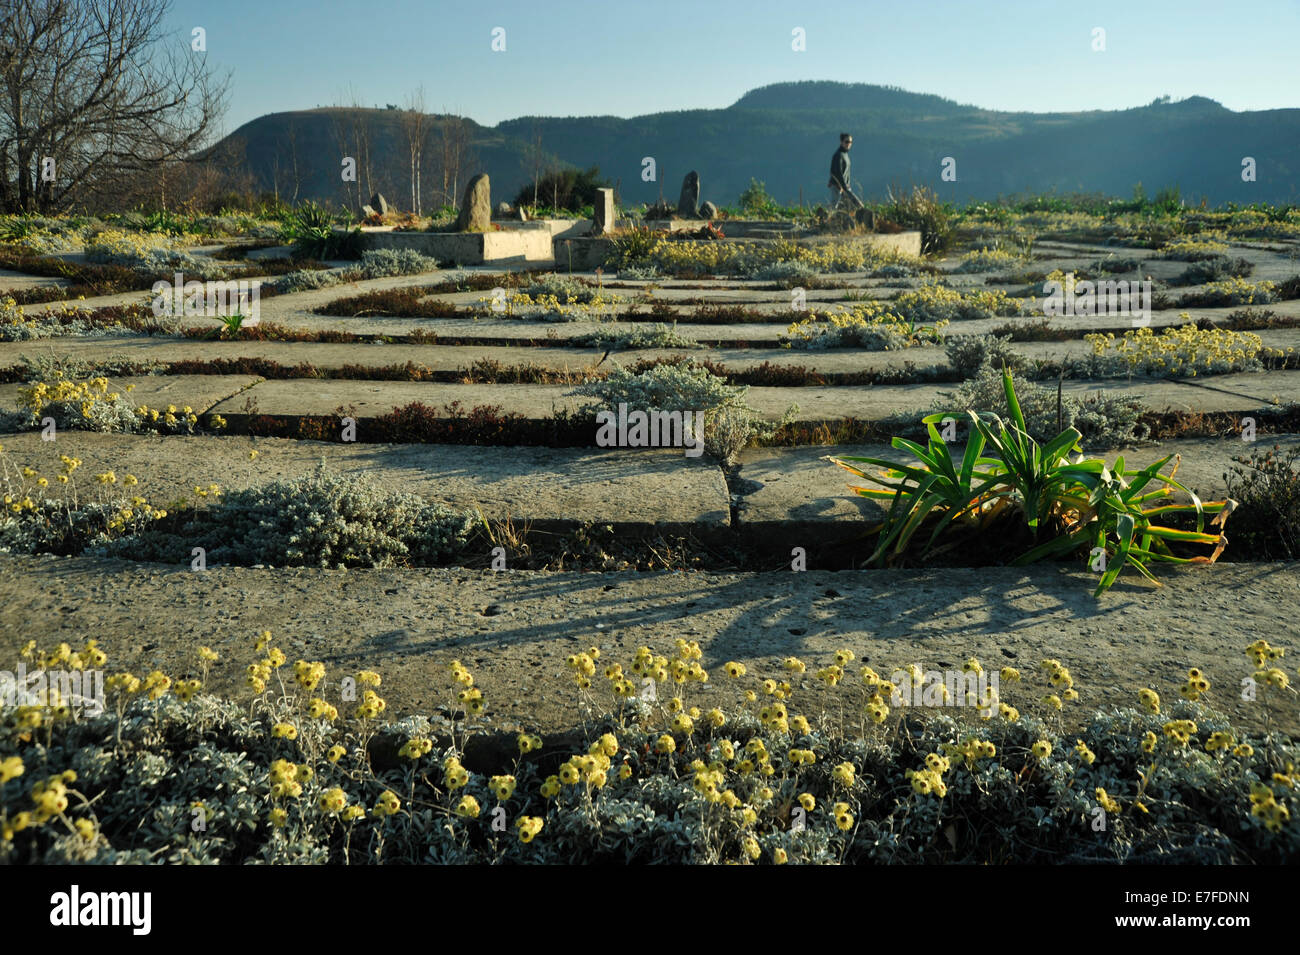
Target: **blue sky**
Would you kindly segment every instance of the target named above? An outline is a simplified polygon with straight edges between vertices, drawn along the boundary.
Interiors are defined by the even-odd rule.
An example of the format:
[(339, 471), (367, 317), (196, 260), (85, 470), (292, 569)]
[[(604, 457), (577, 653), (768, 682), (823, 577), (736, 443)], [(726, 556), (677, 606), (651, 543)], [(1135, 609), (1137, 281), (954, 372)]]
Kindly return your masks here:
[[(421, 84), (429, 111), (461, 113), (487, 125), (522, 115), (634, 115), (665, 110), (724, 107), (752, 88), (776, 82), (815, 79), (894, 85), (992, 109), (1038, 111), (1129, 108), (1163, 96), (1206, 95), (1237, 111), (1300, 106), (1300, 4), (1293, 0), (1255, 0), (1246, 4), (1204, 0), (1103, 2), (915, 0), (909, 3), (755, 0), (579, 3), (557, 0), (523, 2), (272, 0), (173, 0), (168, 24), (187, 44), (193, 27), (205, 28), (210, 62), (233, 73), (226, 132), (261, 114), (357, 100), (367, 105), (401, 104)], [(505, 52), (491, 50), (493, 28), (505, 28)], [(792, 29), (805, 30), (806, 51), (791, 50)], [(1093, 29), (1105, 29), (1105, 52), (1092, 50)]]

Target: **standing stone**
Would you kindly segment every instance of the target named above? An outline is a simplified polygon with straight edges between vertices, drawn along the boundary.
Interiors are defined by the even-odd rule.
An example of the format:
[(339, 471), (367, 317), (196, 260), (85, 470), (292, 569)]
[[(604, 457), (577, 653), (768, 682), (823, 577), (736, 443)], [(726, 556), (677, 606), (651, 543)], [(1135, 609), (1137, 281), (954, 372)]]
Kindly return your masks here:
[(372, 196), (369, 204), (382, 216), (387, 214), (389, 210), (388, 204), (385, 198), (378, 192)]
[(715, 204), (706, 200), (700, 207), (699, 214), (701, 218), (712, 220), (718, 217), (719, 211)]
[(361, 207), (361, 212), (364, 218), (368, 218), (377, 215), (376, 210), (371, 206), (367, 204), (363, 204)]
[(693, 219), (698, 217), (700, 186), (699, 174), (695, 171), (691, 171), (684, 178), (677, 208), (677, 215), (683, 218)]
[(595, 234), (606, 234), (614, 230), (614, 192), (612, 188), (601, 188), (596, 190), (594, 208)]
[(465, 232), (485, 232), (491, 229), (490, 183), (487, 173), (479, 173), (472, 177), (467, 184), (456, 224), (456, 231)]

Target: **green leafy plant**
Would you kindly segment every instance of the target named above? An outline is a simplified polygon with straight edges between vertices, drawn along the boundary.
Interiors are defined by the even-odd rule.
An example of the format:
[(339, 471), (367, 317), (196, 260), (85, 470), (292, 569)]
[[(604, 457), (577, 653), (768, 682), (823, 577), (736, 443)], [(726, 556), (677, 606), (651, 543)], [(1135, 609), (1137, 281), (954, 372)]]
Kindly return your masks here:
[(294, 257), (300, 259), (326, 260), (331, 259), (355, 259), (361, 256), (361, 236), (360, 229), (337, 231), (334, 226), (334, 215), (325, 208), (312, 201), (306, 201), (286, 216), (280, 237), (292, 244)]
[[(1033, 545), (1010, 561), (1014, 566), (1085, 552), (1102, 574), (1095, 596), (1110, 588), (1126, 565), (1158, 584), (1146, 565), (1155, 562), (1212, 563), (1228, 543), (1220, 528), (1237, 503), (1231, 500), (1205, 503), (1175, 479), (1178, 457), (1169, 455), (1143, 469), (1128, 469), (1121, 455), (1111, 467), (1099, 458), (1084, 458), (1079, 449), (1080, 432), (1071, 426), (1043, 444), (1029, 434), (1009, 370), (1002, 373), (1009, 421), (994, 413), (967, 412), (970, 428), (959, 466), (937, 426), (953, 418), (943, 411), (923, 418), (930, 437), (926, 446), (895, 436), (892, 447), (912, 452), (921, 466), (906, 465), (875, 457), (831, 457), (827, 460), (882, 487), (853, 489), (861, 496), (890, 502), (870, 564), (902, 559), (918, 530), (931, 528), (921, 556), (935, 548), (941, 537), (955, 529), (978, 535), (1007, 520), (1028, 530)], [(1174, 552), (1169, 544), (1214, 546), (1213, 554), (1186, 557)], [(1194, 531), (1165, 525), (1166, 518), (1195, 517)], [(1156, 503), (1177, 491), (1189, 496), (1191, 503)], [(859, 465), (884, 469), (880, 475), (870, 474)], [(1172, 459), (1175, 465), (1168, 474), (1161, 473)], [(1205, 515), (1215, 515), (1210, 527), (1207, 531)]]

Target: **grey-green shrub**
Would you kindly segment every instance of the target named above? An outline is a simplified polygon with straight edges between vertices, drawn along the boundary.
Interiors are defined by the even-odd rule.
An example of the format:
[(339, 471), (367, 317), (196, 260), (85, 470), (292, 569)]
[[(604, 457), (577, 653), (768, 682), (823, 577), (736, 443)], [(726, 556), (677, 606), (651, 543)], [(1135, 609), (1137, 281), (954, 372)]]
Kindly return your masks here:
[(1000, 370), (1005, 367), (1015, 371), (1023, 369), (1026, 363), (1024, 358), (1011, 348), (1012, 337), (984, 334), (972, 336), (953, 336), (946, 339), (945, 348), (950, 363), (957, 372), (968, 378), (977, 375), (986, 367)]
[(287, 273), (267, 283), (282, 293), (289, 293), (314, 290), (331, 287), (345, 280), (349, 274), (348, 270), (338, 269), (304, 269)]
[(533, 298), (549, 295), (554, 295), (562, 305), (589, 304), (598, 294), (599, 290), (589, 286), (577, 279), (558, 275), (547, 275), (533, 282), (521, 291)]
[(195, 509), (177, 532), (147, 533), (119, 540), (101, 549), (107, 555), (143, 560), (187, 561), (192, 547), (204, 547), (208, 564), (344, 567), (386, 567), (403, 564), (432, 566), (462, 549), (476, 519), (472, 513), (456, 512), (412, 494), (387, 491), (368, 478), (328, 472), (323, 465), (310, 475), (226, 493), (216, 504)]
[(359, 269), (364, 278), (369, 279), (417, 274), (435, 271), (438, 267), (436, 260), (410, 249), (377, 249), (363, 252)]
[[(464, 786), (450, 792), (439, 770), (445, 757), (467, 755), (447, 745), (447, 721), (418, 715), (378, 725), (364, 757), (358, 753), (356, 724), (303, 717), (300, 702), (268, 694), (250, 705), (201, 693), (186, 703), (170, 693), (155, 701), (136, 697), (123, 712), (56, 722), (47, 738), (0, 725), (0, 760), (17, 755), (28, 772), (2, 785), (0, 802), (17, 807), (36, 780), (72, 769), (68, 817), (93, 821), (93, 842), (53, 820), (0, 843), (0, 863), (195, 864), (407, 864), (428, 863), (587, 864), (748, 862), (741, 837), (752, 836), (766, 865), (780, 848), (793, 864), (938, 864), (1037, 863), (1286, 864), (1300, 856), (1300, 829), (1292, 822), (1272, 832), (1250, 810), (1251, 785), (1261, 783), (1293, 815), (1300, 810), (1295, 793), (1273, 776), (1300, 761), (1300, 748), (1285, 735), (1244, 735), (1219, 714), (1198, 704), (1175, 700), (1161, 716), (1124, 709), (1097, 712), (1068, 734), (1036, 717), (976, 724), (943, 712), (909, 715), (904, 733), (764, 732), (750, 713), (729, 714), (725, 739), (765, 738), (782, 770), (773, 778), (733, 776), (736, 795), (759, 806), (754, 824), (741, 827), (696, 789), (689, 760), (715, 758), (708, 739), (698, 732), (665, 757), (652, 752), (659, 729), (619, 725), (607, 716), (549, 740), (545, 753), (517, 757), (512, 746), (481, 750)], [(553, 800), (538, 796), (539, 785), (564, 754), (583, 754), (609, 728), (619, 744), (605, 786), (565, 786)], [(914, 793), (908, 773), (950, 743), (971, 738), (992, 743), (997, 756), (966, 763), (952, 758), (944, 797)], [(490, 775), (515, 775), (518, 789), (503, 806), (511, 820), (526, 813), (543, 819), (543, 830), (530, 844), (492, 830)], [(273, 799), (269, 775), (274, 760), (285, 758), (312, 769), (297, 798)], [(350, 825), (320, 807), (320, 795), (334, 786), (367, 814)], [(1203, 742), (1217, 731), (1254, 744), (1249, 755), (1207, 753)], [(1092, 828), (1099, 787), (1123, 806), (1101, 834)], [(780, 810), (805, 791), (819, 804), (798, 830)], [(1194, 720), (1197, 731), (1187, 747), (1160, 738), (1170, 718)], [(388, 757), (412, 737), (431, 739), (433, 750), (416, 761)], [(385, 788), (399, 795), (401, 812), (379, 819), (369, 811)], [(827, 809), (840, 798), (849, 803), (857, 824), (842, 833)], [(484, 811), (475, 820), (451, 812), (463, 795), (475, 798)], [(783, 754), (795, 746), (815, 752), (812, 765), (787, 766)], [(297, 739), (274, 739), (267, 727), (282, 719), (296, 724)], [(1032, 743), (1049, 742), (1052, 752), (1023, 773)], [(832, 768), (845, 761), (855, 768), (852, 786), (834, 783)], [(266, 816), (273, 805), (287, 811), (287, 826), (275, 828)], [(952, 819), (979, 819), (952, 841)], [(337, 742), (346, 752), (336, 763), (319, 755)], [(1160, 741), (1154, 754), (1143, 751), (1142, 736), (1149, 731)], [(1077, 757), (1076, 739), (1096, 755), (1091, 764)], [(203, 806), (204, 828), (194, 830), (195, 805)], [(754, 798), (760, 784), (773, 789), (773, 800)], [(1133, 810), (1141, 786), (1146, 813)], [(626, 764), (632, 775), (621, 780), (616, 768)]]
[[(1150, 432), (1139, 420), (1145, 409), (1139, 397), (1125, 394), (1090, 396), (1082, 400), (1064, 392), (1059, 396), (1055, 388), (1049, 388), (1013, 374), (1015, 393), (1030, 434), (1041, 442), (1051, 440), (1065, 428), (1076, 427), (1083, 436), (1081, 443), (1089, 447), (1108, 448), (1146, 439)], [(940, 394), (931, 408), (936, 412), (993, 412), (1006, 419), (1010, 414), (1000, 370), (986, 367), (974, 378), (963, 383), (953, 392)]]
[(699, 411), (705, 414), (705, 452), (724, 463), (730, 463), (740, 451), (755, 438), (770, 434), (791, 418), (797, 406), (792, 407), (780, 425), (766, 422), (743, 401), (749, 387), (728, 385), (723, 378), (692, 362), (657, 365), (638, 374), (619, 368), (606, 378), (584, 382), (566, 395), (595, 398), (601, 408), (617, 412), (620, 403), (626, 403), (628, 410)]
[(571, 344), (605, 348), (615, 350), (645, 348), (700, 348), (699, 343), (677, 332), (675, 321), (672, 326), (662, 323), (645, 324), (635, 323), (609, 323), (603, 325), (595, 331), (568, 340)]

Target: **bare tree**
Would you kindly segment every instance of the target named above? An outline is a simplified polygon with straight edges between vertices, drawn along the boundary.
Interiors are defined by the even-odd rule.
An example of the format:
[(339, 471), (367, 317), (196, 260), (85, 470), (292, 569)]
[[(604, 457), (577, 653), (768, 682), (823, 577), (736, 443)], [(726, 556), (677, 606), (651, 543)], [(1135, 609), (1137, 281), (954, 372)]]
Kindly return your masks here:
[(223, 107), (229, 77), (215, 77), (187, 39), (167, 36), (162, 29), (170, 0), (6, 0), (0, 4), (0, 206), (9, 212), (55, 211), (80, 203), (112, 201), (169, 162), (193, 155), (211, 139)]
[(424, 153), (429, 135), (428, 117), (425, 111), (425, 101), (423, 85), (408, 97), (407, 107), (400, 116), (401, 125), (408, 145), (410, 172), (411, 211), (418, 216), (422, 213), (421, 171)]
[(372, 174), (370, 112), (369, 108), (365, 107), (354, 93), (348, 108), (349, 128), (354, 156), (357, 162), (357, 180), (358, 196), (357, 205), (369, 201), (368, 197), (374, 194)]
[(543, 134), (540, 125), (534, 120), (532, 126), (530, 142), (532, 157), (534, 187), (533, 192), (533, 208), (538, 205), (538, 192), (541, 173), (541, 167), (543, 151)]
[(301, 176), (300, 161), (297, 143), (297, 128), (294, 120), (290, 119), (286, 122), (284, 135), (278, 139), (271, 159), (273, 189), (276, 200), (280, 202), (281, 180), (286, 179), (286, 191), (292, 186), (292, 193), (289, 199), (289, 204), (296, 204), (301, 186)]
[(474, 163), (471, 142), (471, 131), (468, 123), (462, 116), (448, 114), (441, 116), (440, 127), (440, 147), (442, 192), (445, 204), (454, 206), (459, 202), (458, 187), (462, 173)]

